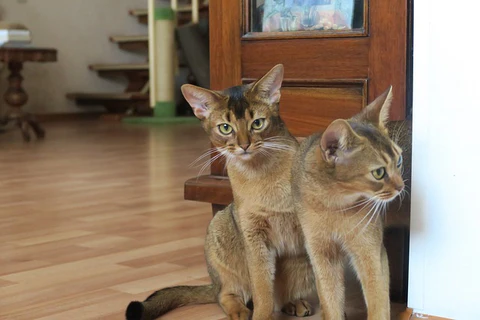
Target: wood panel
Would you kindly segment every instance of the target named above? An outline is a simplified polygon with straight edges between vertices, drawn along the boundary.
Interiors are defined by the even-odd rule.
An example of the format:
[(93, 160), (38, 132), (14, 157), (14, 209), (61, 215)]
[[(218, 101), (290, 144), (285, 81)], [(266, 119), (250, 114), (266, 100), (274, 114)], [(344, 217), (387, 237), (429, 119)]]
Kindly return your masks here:
[(259, 78), (276, 64), (283, 63), (285, 68), (285, 78), (306, 79), (367, 79), (369, 65), (369, 38), (362, 38), (340, 39), (336, 38), (326, 39), (314, 39), (270, 40), (242, 41), (242, 77), (247, 78)]
[(324, 129), (334, 120), (338, 118), (342, 118), (346, 119), (359, 112), (364, 107), (364, 89), (362, 85), (340, 88), (318, 87), (283, 87), (281, 92), (282, 96), (281, 98), (280, 113), (282, 118), (293, 135), (304, 137)]

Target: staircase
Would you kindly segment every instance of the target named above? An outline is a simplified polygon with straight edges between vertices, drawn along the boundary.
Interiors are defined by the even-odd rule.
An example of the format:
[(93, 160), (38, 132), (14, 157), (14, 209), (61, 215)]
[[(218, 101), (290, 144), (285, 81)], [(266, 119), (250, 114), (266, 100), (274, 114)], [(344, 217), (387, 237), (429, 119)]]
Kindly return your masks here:
[[(128, 80), (128, 84), (123, 92), (113, 93), (99, 93), (77, 92), (67, 94), (67, 98), (76, 101), (78, 106), (86, 109), (101, 105), (105, 108), (108, 113), (121, 114), (133, 114), (148, 115), (152, 114), (152, 110), (149, 105), (149, 65), (147, 62), (138, 64), (94, 64), (89, 66), (89, 69), (95, 72), (101, 77), (109, 78), (122, 76)], [(109, 37), (110, 41), (117, 44), (121, 50), (148, 52), (148, 35), (114, 35)], [(191, 21), (191, 10), (189, 6), (179, 8), (177, 12), (177, 21), (178, 25), (182, 25)], [(148, 9), (131, 9), (129, 14), (143, 24), (148, 24)], [(202, 18), (208, 17), (208, 5), (200, 5), (200, 14)], [(183, 58), (179, 57), (180, 65)]]

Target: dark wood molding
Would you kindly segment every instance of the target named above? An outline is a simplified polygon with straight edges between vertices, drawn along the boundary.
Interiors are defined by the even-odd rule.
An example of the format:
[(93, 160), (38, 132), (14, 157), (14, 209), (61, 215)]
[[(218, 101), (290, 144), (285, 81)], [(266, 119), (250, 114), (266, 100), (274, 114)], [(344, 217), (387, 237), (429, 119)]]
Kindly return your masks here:
[(390, 115), (390, 120), (401, 120), (405, 119), (406, 111), (406, 83), (407, 79), (406, 70), (407, 34), (407, 0), (394, 0), (390, 1), (378, 0), (370, 0), (370, 45), (368, 79), (369, 77), (368, 94), (368, 101), (372, 101), (387, 89), (389, 85), (393, 85), (393, 92), (394, 98)]
[[(209, 11), (210, 23), (209, 33), (210, 39), (210, 83), (211, 89), (219, 90), (241, 84), (242, 73), (241, 70), (241, 22), (239, 18), (242, 12), (240, 0), (212, 0), (209, 4)], [(219, 161), (215, 161), (211, 167), (211, 173), (217, 175), (222, 176), (226, 175), (223, 164)], [(217, 49), (222, 47), (222, 51)], [(228, 42), (228, 46), (224, 45)]]
[[(219, 90), (241, 84), (241, 79), (242, 75), (241, 68), (241, 21), (237, 18), (241, 16), (241, 3), (237, 0), (212, 0), (210, 3), (210, 26), (209, 30), (210, 34), (210, 77), (211, 89)], [(224, 43), (229, 43), (228, 47)], [(222, 51), (217, 49), (222, 47)], [(211, 27), (213, 26), (222, 26), (220, 27)]]
[[(305, 79), (285, 78), (282, 83), (282, 87), (318, 87), (327, 88), (350, 87), (355, 87), (359, 85), (367, 85), (367, 79), (325, 79), (321, 78), (317, 79)], [(257, 78), (242, 78), (242, 83), (247, 84), (253, 82), (257, 80)]]
[(339, 30), (317, 31), (311, 31), (277, 32), (249, 32), (243, 35), (242, 40), (250, 41), (261, 40), (278, 40), (301, 39), (331, 38), (338, 38), (365, 37), (369, 34), (363, 29), (355, 29), (353, 30)]

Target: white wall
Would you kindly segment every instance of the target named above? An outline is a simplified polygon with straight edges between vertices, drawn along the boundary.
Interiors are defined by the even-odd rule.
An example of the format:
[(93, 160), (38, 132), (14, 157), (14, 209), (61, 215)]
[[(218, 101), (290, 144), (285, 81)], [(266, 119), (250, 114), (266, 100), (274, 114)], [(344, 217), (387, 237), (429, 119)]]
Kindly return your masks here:
[(437, 316), (466, 320), (480, 319), (480, 137), (480, 48), (478, 38), (480, 7), (477, 1), (455, 2), (443, 0), (415, 1), (414, 22), (414, 67), (412, 212), (408, 306), (418, 311)]
[[(128, 10), (134, 8), (147, 8), (147, 0), (0, 0), (0, 18), (6, 21), (23, 23), (33, 32), (34, 45), (58, 48), (58, 62), (45, 64), (26, 63), (24, 73), (25, 80), (24, 86), (31, 97), (26, 109), (38, 113), (50, 113), (73, 112), (82, 111), (74, 103), (67, 100), (64, 95), (69, 92), (123, 92), (126, 83), (122, 80), (111, 81), (99, 78), (96, 73), (88, 69), (88, 65), (94, 63), (112, 63), (145, 62), (147, 54), (136, 54), (123, 51), (109, 41), (108, 36), (118, 34), (146, 34), (148, 31), (146, 26), (139, 24), (135, 18), (129, 16)], [(6, 84), (7, 70), (3, 69), (0, 73), (0, 97), (3, 96)], [(0, 98), (0, 108), (4, 108), (5, 102)]]

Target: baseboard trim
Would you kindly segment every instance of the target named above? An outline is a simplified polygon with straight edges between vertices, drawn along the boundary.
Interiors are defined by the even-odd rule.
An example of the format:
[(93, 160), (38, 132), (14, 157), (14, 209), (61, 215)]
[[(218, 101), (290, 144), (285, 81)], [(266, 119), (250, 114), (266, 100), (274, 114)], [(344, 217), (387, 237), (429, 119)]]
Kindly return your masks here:
[[(404, 312), (400, 314), (398, 320), (410, 320), (412, 316), (413, 312), (413, 309), (409, 308), (407, 308)], [(434, 316), (424, 314), (422, 315), (426, 317), (425, 319), (430, 320), (452, 320), (452, 319)], [(413, 320), (413, 318), (411, 319)]]
[(135, 124), (161, 124), (182, 123), (200, 123), (200, 119), (199, 121), (196, 117), (125, 117), (121, 119), (124, 123)]
[(80, 113), (52, 113), (38, 114), (34, 114), (35, 118), (40, 122), (56, 122), (65, 121), (86, 120), (99, 119), (105, 112), (82, 112)]

